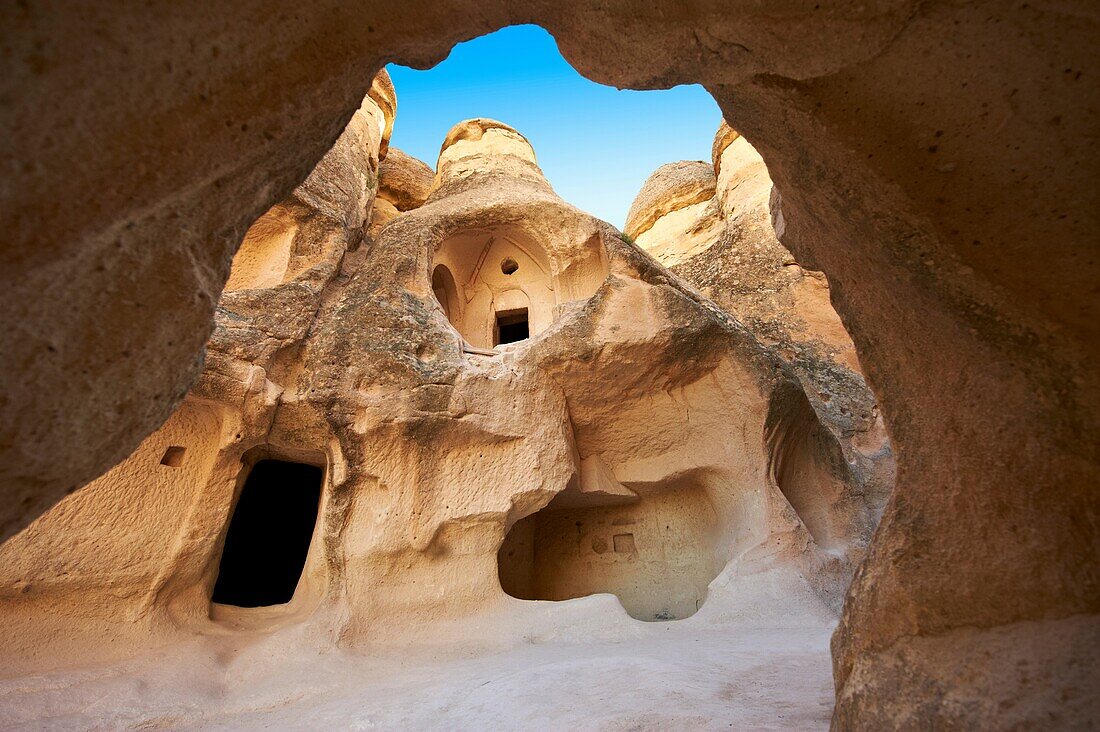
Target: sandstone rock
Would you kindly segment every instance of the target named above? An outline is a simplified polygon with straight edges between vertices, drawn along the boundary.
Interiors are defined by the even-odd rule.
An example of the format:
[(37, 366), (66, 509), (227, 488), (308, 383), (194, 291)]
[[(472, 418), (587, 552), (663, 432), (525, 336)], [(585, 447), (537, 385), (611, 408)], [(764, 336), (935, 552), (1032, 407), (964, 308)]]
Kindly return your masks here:
[[(721, 122), (712, 142), (711, 160), (716, 180), (720, 173), (720, 164), (722, 160), (722, 155), (729, 146), (740, 138), (740, 133), (735, 130), (723, 119)], [(723, 187), (728, 191), (728, 186)], [(723, 198), (726, 195), (724, 191)]]
[[(664, 165), (650, 176), (633, 202), (627, 218), (624, 233), (635, 240), (648, 231), (660, 220), (675, 212), (689, 212), (693, 214), (702, 211), (698, 206), (708, 204), (715, 194), (716, 176), (711, 170), (711, 166), (701, 161), (683, 161)], [(669, 232), (663, 235), (662, 239), (678, 241), (683, 232)], [(669, 267), (669, 263), (658, 256), (658, 260)]]
[(829, 286), (824, 274), (801, 268), (774, 235), (769, 204), (773, 188), (764, 162), (747, 141), (723, 122), (715, 136), (713, 165), (688, 161), (661, 166), (646, 182), (634, 202), (626, 233), (634, 236), (637, 244), (730, 312), (798, 374), (814, 410), (838, 439), (861, 484), (860, 492), (871, 509), (861, 529), (861, 540), (849, 544), (853, 566), (859, 562), (893, 487), (894, 458), (875, 399), (864, 380), (853, 345), (829, 301)]
[(432, 169), (425, 163), (408, 155), (396, 148), (390, 148), (382, 162), (379, 172), (379, 197), (389, 202), (399, 211), (406, 211), (421, 206), (428, 196), (434, 176)]
[[(639, 195), (636, 205), (646, 196), (657, 199), (653, 209), (662, 213), (650, 228), (635, 237), (638, 244), (751, 327), (756, 335), (798, 368), (820, 412), (825, 412), (839, 433), (848, 438), (873, 430), (883, 435), (875, 401), (864, 381), (853, 343), (829, 302), (829, 283), (823, 274), (800, 266), (775, 235), (769, 203), (774, 190), (763, 160), (751, 145), (723, 122), (715, 136), (713, 199), (686, 204), (671, 190), (666, 197), (652, 191), (661, 171), (656, 172)], [(703, 164), (691, 163), (702, 179)], [(832, 405), (834, 399), (850, 401), (843, 405)]]
[(483, 118), (475, 118), (458, 123), (449, 132), (442, 144), (429, 199), (438, 198), (437, 192), (445, 186), (449, 186), (441, 196), (462, 187), (469, 178), (491, 172), (507, 175), (516, 179), (534, 181), (547, 185), (530, 144), (518, 131), (499, 121)]
[[(0, 616), (8, 669), (62, 672), (67, 662), (102, 663), (159, 645), (170, 666), (189, 638), (202, 637), (221, 658), (238, 655), (236, 632), (261, 633), (287, 656), (445, 636), (466, 617), (465, 642), (489, 643), (569, 626), (572, 614), (525, 600), (562, 600), (612, 592), (635, 619), (661, 622), (696, 615), (705, 627), (820, 626), (835, 617), (851, 572), (850, 553), (872, 511), (834, 436), (821, 425), (794, 373), (743, 326), (623, 240), (615, 230), (556, 197), (522, 134), (489, 119), (458, 124), (441, 152), (436, 188), (425, 204), (393, 217), (356, 249), (356, 216), (370, 200), (381, 127), (353, 123), (304, 186), (252, 226), (221, 301), (203, 374), (178, 411), (128, 459), (52, 509), (0, 548)], [(252, 608), (221, 602), (235, 529), (254, 476), (290, 462), (316, 467), (316, 525), (309, 525), (297, 581), (285, 602)], [(615, 627), (623, 617), (591, 597), (589, 627)], [(258, 266), (261, 248), (291, 247), (278, 266)], [(291, 500), (272, 477), (257, 501)], [(147, 715), (166, 703), (158, 694), (146, 694)], [(247, 574), (265, 577), (271, 550)]]
[[(267, 434), (285, 382), (300, 369), (296, 355), (326, 291), (347, 253), (358, 248), (377, 189), (378, 156), (392, 128), (397, 99), (386, 72), (382, 71), (331, 150), (289, 197), (264, 214), (247, 231), (220, 301), (202, 376), (179, 409), (127, 459), (81, 491), (66, 499), (21, 533), (0, 546), (4, 576), (2, 581), (13, 621), (27, 632), (21, 640), (11, 635), (13, 658), (37, 654), (50, 630), (44, 616), (64, 617), (65, 639), (48, 647), (56, 659), (95, 658), (106, 660), (147, 644), (165, 643), (179, 612), (191, 617), (200, 606), (185, 594), (182, 611), (173, 605), (183, 589), (203, 579), (210, 560), (194, 551), (208, 541), (224, 539), (225, 520), (235, 498), (231, 478), (229, 493), (201, 488), (238, 472), (241, 452), (225, 449)], [(267, 448), (261, 447), (243, 457), (248, 465), (265, 457)], [(95, 647), (106, 638), (115, 645), (109, 653)], [(121, 513), (116, 500), (131, 507)]]
[[(779, 198), (780, 239), (802, 266), (828, 274), (831, 299), (852, 336), (898, 455), (898, 484), (837, 638), (838, 726), (873, 725), (897, 712), (896, 699), (930, 725), (947, 720), (942, 685), (951, 684), (952, 721), (968, 726), (997, 726), (999, 709), (1014, 708), (1014, 723), (1083, 725), (1077, 680), (1097, 672), (1061, 654), (1034, 659), (1034, 675), (1051, 683), (984, 686), (975, 680), (1031, 661), (1029, 640), (1073, 622), (1095, 623), (1099, 582), (1095, 568), (1100, 392), (1096, 361), (1098, 310), (1095, 246), (1096, 92), (1095, 22), (1088, 4), (1073, 0), (1059, 12), (1031, 4), (926, 2), (793, 4), (780, 13), (754, 5), (705, 2), (680, 15), (658, 4), (499, 1), (469, 9), (332, 3), (311, 13), (279, 1), (245, 9), (202, 3), (186, 7), (110, 3), (4, 7), (0, 212), (7, 234), (0, 295), (6, 339), (0, 371), (0, 477), (5, 535), (18, 530), (64, 495), (118, 463), (171, 414), (195, 379), (232, 254), (249, 224), (291, 193), (329, 149), (365, 96), (370, 71), (390, 62), (427, 66), (442, 59), (455, 43), (516, 22), (537, 22), (552, 32), (571, 65), (593, 80), (634, 89), (700, 82), (712, 91), (727, 118), (767, 159)], [(969, 632), (968, 673), (961, 674), (958, 647), (931, 641)], [(1068, 700), (1054, 705), (1042, 690), (1061, 684)], [(920, 646), (927, 662), (911, 667), (903, 660)]]
[[(396, 91), (387, 71), (383, 67), (375, 75), (367, 92), (367, 97), (374, 105), (372, 112), (376, 122), (381, 128), (377, 152), (379, 160), (385, 159), (388, 153), (389, 143), (397, 110), (397, 104)], [(372, 172), (378, 173), (378, 165), (373, 165)], [(315, 167), (313, 173), (318, 172)]]

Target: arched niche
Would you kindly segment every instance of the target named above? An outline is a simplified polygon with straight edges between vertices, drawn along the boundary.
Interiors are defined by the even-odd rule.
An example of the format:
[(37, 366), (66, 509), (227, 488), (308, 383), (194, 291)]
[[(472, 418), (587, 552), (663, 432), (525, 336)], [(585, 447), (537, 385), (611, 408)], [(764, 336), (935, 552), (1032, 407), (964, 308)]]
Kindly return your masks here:
[(629, 486), (618, 483), (609, 469), (597, 457), (583, 462), (579, 482), (556, 496), (547, 506), (511, 525), (498, 551), (498, 578), (505, 593), (518, 599), (559, 601), (601, 593), (614, 593), (630, 616), (643, 621), (677, 620), (692, 616), (706, 600), (709, 585), (726, 563), (719, 558), (723, 523), (729, 521), (712, 501), (704, 482), (692, 476)]
[(835, 439), (822, 424), (803, 391), (792, 384), (785, 384), (773, 395), (765, 424), (764, 442), (768, 463), (769, 478), (783, 495), (816, 544), (829, 551), (843, 551), (850, 539), (848, 525), (852, 508), (844, 502), (845, 487), (842, 473), (846, 462)]
[(457, 288), (454, 277), (446, 265), (438, 264), (433, 268), (432, 281), (432, 287), (433, 293), (448, 318), (460, 316), (461, 310)]
[(233, 261), (229, 278), (224, 289), (228, 291), (251, 289), (264, 289), (278, 286), (284, 282), (289, 268), (295, 239), (300, 227), (297, 218), (281, 206), (277, 205), (261, 217), (249, 228)]
[(550, 250), (516, 225), (503, 225), (490, 229), (468, 230), (454, 234), (443, 241), (436, 251), (432, 273), (432, 291), (453, 326), (472, 347), (487, 348), (523, 339), (501, 335), (520, 322), (526, 323), (528, 337), (534, 337), (548, 328), (559, 314), (560, 306), (569, 301), (591, 297), (607, 275), (606, 255), (597, 235), (576, 247), (560, 247)]

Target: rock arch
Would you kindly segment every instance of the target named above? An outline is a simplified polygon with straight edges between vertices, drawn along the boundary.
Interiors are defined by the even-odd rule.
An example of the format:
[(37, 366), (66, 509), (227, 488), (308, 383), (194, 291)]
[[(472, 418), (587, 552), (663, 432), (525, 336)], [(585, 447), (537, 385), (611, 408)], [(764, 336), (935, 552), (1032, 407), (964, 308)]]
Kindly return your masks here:
[(512, 525), (497, 554), (501, 588), (515, 598), (534, 600), (564, 600), (602, 592), (615, 593), (630, 616), (647, 621), (679, 620), (693, 615), (707, 599), (707, 586), (723, 567), (718, 548), (719, 523), (729, 517), (719, 517), (704, 485), (686, 476), (637, 493), (621, 485), (617, 493), (594, 496), (576, 491), (561, 492), (548, 506)]
[[(68, 492), (115, 465), (172, 412), (193, 380), (229, 262), (248, 224), (300, 182), (333, 142), (368, 89), (370, 72), (389, 60), (424, 66), (440, 60), (454, 43), (514, 22), (537, 21), (556, 35), (566, 57), (591, 79), (635, 88), (699, 81), (714, 93), (728, 121), (761, 151), (777, 185), (773, 208), (780, 237), (804, 264), (823, 271), (882, 406), (898, 456), (897, 491), (851, 595), (836, 642), (837, 725), (891, 726), (918, 712), (967, 721), (1011, 698), (1016, 718), (1035, 719), (1058, 702), (1014, 676), (1020, 654), (1005, 637), (1083, 638), (1095, 630), (1099, 579), (1095, 571), (1100, 383), (1094, 365), (1098, 322), (1095, 200), (1097, 153), (1089, 143), (1097, 121), (1094, 21), (1082, 2), (1078, 16), (1029, 5), (895, 2), (879, 5), (792, 3), (781, 14), (714, 0), (680, 16), (625, 0), (594, 9), (584, 3), (516, 3), (497, 0), (470, 12), (460, 3), (442, 9), (333, 2), (310, 15), (279, 1), (257, 10), (129, 8), (120, 3), (3, 10), (7, 103), (0, 114), (0, 156), (8, 173), (0, 214), (8, 229), (2, 300), (7, 347), (3, 348), (0, 477), (7, 488), (2, 530), (9, 536)], [(1069, 681), (1071, 661), (1047, 655), (1038, 660), (1045, 674)], [(896, 660), (917, 648), (930, 663), (902, 670)], [(996, 678), (994, 694), (973, 679)]]
[[(450, 321), (470, 345), (481, 348), (492, 348), (495, 344), (496, 313), (521, 307), (529, 309), (532, 336), (545, 330), (554, 319), (555, 295), (548, 257), (543, 247), (515, 227), (504, 226), (490, 230), (460, 232), (447, 238), (436, 251), (434, 267), (443, 266), (456, 274), (458, 299), (462, 302), (461, 313), (448, 313)], [(509, 272), (504, 271), (509, 261), (517, 266)]]
[(783, 384), (772, 397), (764, 429), (764, 435), (769, 477), (790, 505), (817, 545), (827, 550), (837, 550), (850, 544), (854, 538), (849, 526), (837, 525), (841, 517), (852, 514), (835, 505), (843, 499), (843, 480), (844, 458), (835, 439), (822, 424), (802, 390), (793, 388), (791, 384)]

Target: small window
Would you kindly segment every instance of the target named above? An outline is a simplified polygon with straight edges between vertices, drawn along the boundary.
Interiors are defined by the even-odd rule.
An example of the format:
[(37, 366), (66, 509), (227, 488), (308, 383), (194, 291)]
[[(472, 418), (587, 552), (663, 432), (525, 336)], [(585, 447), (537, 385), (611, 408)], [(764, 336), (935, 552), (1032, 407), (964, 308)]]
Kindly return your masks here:
[(186, 450), (183, 446), (169, 446), (163, 455), (160, 463), (165, 466), (176, 468), (181, 467)]
[(517, 271), (518, 271), (519, 267), (518, 263), (513, 259), (509, 257), (504, 259), (501, 264), (501, 272), (506, 275), (511, 275)]
[(524, 308), (517, 310), (497, 312), (496, 330), (497, 332), (496, 345), (512, 343), (529, 339), (528, 309)]

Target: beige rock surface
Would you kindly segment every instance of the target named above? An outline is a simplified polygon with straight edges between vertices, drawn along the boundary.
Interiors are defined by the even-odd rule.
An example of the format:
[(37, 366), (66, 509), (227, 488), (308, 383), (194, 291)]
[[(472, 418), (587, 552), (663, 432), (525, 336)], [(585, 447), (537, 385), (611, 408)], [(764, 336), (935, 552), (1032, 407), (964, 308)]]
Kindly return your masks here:
[[(51, 666), (128, 655), (143, 646), (160, 644), (180, 633), (178, 616), (210, 615), (208, 602), (187, 594), (217, 571), (217, 561), (200, 548), (223, 538), (241, 463), (250, 464), (267, 455), (266, 441), (249, 444), (268, 432), (281, 389), (267, 377), (295, 371), (295, 350), (309, 328), (325, 287), (337, 273), (342, 256), (359, 245), (376, 192), (379, 151), (391, 129), (396, 100), (387, 74), (383, 70), (332, 149), (293, 194), (259, 218), (247, 233), (221, 299), (202, 379), (165, 425), (142, 442), (137, 451), (102, 477), (64, 500), (23, 531), (0, 546), (2, 613), (23, 630), (6, 634), (7, 662)], [(244, 452), (225, 449), (246, 441)]]
[[(156, 647), (166, 669), (214, 654), (233, 667), (255, 664), (254, 642), (285, 658), (400, 649), (501, 650), (500, 671), (514, 667), (525, 637), (539, 637), (551, 656), (585, 635), (626, 644), (631, 664), (651, 665), (655, 635), (637, 622), (692, 619), (668, 649), (688, 662), (690, 644), (719, 631), (796, 629), (777, 649), (810, 669), (797, 680), (765, 683), (777, 699), (825, 682), (823, 632), (834, 622), (852, 569), (849, 551), (872, 512), (833, 435), (821, 426), (794, 374), (739, 323), (625, 242), (612, 227), (560, 201), (546, 182), (523, 135), (490, 119), (458, 124), (441, 152), (435, 190), (423, 205), (395, 216), (352, 250), (364, 227), (355, 216), (375, 198), (374, 177), (383, 124), (362, 127), (356, 119), (303, 186), (254, 225), (220, 304), (203, 374), (181, 408), (128, 459), (39, 518), (0, 548), (0, 623), (11, 713), (33, 724), (46, 721), (33, 710), (48, 691), (17, 679), (45, 671), (53, 684), (74, 685), (83, 667), (112, 680), (129, 674), (154, 687), (137, 706), (105, 709), (98, 724), (169, 713), (180, 694), (163, 688), (140, 654)], [(250, 469), (271, 458), (318, 465), (324, 473), (318, 516), (290, 601), (251, 608), (214, 602)], [(298, 701), (285, 699), (286, 669), (251, 670), (291, 714)], [(280, 268), (258, 267), (258, 241), (289, 248), (280, 282), (269, 281)], [(707, 687), (708, 725), (758, 712), (720, 712), (721, 697)], [(819, 690), (802, 698), (796, 719), (822, 721)], [(528, 338), (504, 343), (505, 319), (522, 316)], [(210, 724), (234, 726), (229, 710), (206, 711)], [(724, 672), (754, 678), (742, 662), (730, 662)], [(640, 696), (634, 714), (653, 714), (652, 702)], [(378, 105), (369, 97), (362, 107), (367, 121)], [(547, 677), (551, 686), (567, 683), (564, 671)], [(333, 189), (346, 197), (310, 195)]]
[[(716, 177), (710, 165), (702, 161), (683, 161), (663, 165), (649, 177), (636, 197), (628, 213), (624, 233), (635, 240), (652, 229), (659, 220), (685, 209), (699, 211), (698, 205), (708, 203), (715, 197)], [(676, 239), (680, 238), (670, 231), (661, 239)], [(658, 257), (658, 261), (669, 267), (670, 263)]]
[[(856, 344), (868, 382), (875, 390), (898, 458), (898, 486), (856, 584), (836, 644), (837, 728), (892, 726), (900, 709), (930, 724), (950, 719), (963, 725), (1081, 723), (1079, 679), (1096, 673), (1095, 662), (1033, 653), (1028, 640), (1076, 624), (1083, 630), (1096, 627), (1098, 427), (1096, 206), (1097, 127), (1095, 11), (1079, 0), (1058, 5), (932, 2), (760, 4), (704, 2), (687, 14), (625, 0), (602, 4), (493, 1), (477, 7), (327, 3), (309, 10), (279, 2), (227, 9), (221, 4), (10, 5), (3, 7), (0, 210), (7, 237), (1, 294), (5, 338), (0, 374), (0, 474), (4, 535), (16, 532), (66, 494), (115, 465), (169, 417), (194, 381), (232, 255), (251, 222), (294, 189), (329, 149), (367, 92), (369, 71), (391, 61), (422, 66), (439, 61), (454, 43), (509, 24), (537, 21), (554, 34), (568, 60), (589, 79), (634, 88), (701, 82), (767, 161), (782, 204), (775, 207), (781, 239), (802, 266), (828, 274), (831, 299)], [(984, 685), (976, 680), (1026, 665), (1047, 684)], [(1049, 688), (1065, 689), (1067, 699), (1052, 705)], [(903, 664), (919, 648), (925, 663)]]
[[(735, 316), (798, 375), (813, 409), (842, 446), (843, 458), (859, 481), (862, 498), (870, 508), (858, 542), (847, 543), (852, 567), (860, 562), (894, 483), (894, 458), (876, 400), (864, 380), (852, 342), (830, 304), (828, 282), (823, 274), (803, 269), (775, 236), (769, 206), (773, 187), (763, 160), (747, 141), (723, 122), (715, 136), (712, 164), (692, 160), (664, 165), (651, 175), (634, 201), (625, 233), (641, 247)], [(798, 459), (776, 459), (791, 475), (799, 475)], [(819, 528), (815, 537), (827, 543), (825, 525), (808, 518), (807, 526)], [(806, 496), (824, 490), (822, 485), (807, 485)], [(807, 432), (801, 439), (816, 440), (820, 437)]]
[(379, 197), (388, 201), (399, 211), (405, 211), (421, 206), (428, 196), (435, 173), (426, 163), (410, 156), (395, 148), (390, 148), (380, 166), (379, 173)]

